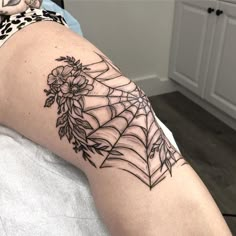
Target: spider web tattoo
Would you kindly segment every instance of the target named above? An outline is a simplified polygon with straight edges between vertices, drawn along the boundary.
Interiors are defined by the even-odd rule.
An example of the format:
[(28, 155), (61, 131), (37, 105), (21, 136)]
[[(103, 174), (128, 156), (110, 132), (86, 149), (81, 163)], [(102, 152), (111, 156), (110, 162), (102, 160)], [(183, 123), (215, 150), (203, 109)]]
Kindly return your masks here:
[(58, 112), (58, 118), (56, 124), (60, 138), (65, 137), (73, 146), (73, 148), (76, 153), (80, 152), (84, 160), (89, 162), (93, 166), (97, 168), (102, 168), (115, 167), (128, 172), (136, 177), (151, 189), (163, 180), (168, 174), (172, 176), (172, 168), (178, 161), (185, 163), (183, 157), (179, 154), (166, 137), (156, 121), (155, 116), (148, 98), (140, 88), (121, 74), (120, 70), (107, 58), (101, 55), (97, 54), (101, 60), (92, 64), (84, 65), (73, 57), (68, 56), (55, 59), (62, 64), (53, 70), (48, 76), (47, 83), (50, 89), (44, 91), (48, 97), (47, 98), (44, 107), (50, 107), (57, 102)]

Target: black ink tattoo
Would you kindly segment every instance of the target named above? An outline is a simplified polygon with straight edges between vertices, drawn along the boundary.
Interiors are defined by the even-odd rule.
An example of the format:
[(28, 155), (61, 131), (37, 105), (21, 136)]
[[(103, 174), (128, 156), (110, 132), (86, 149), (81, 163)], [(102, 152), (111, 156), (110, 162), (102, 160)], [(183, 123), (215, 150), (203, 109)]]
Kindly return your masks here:
[(84, 65), (73, 57), (61, 57), (55, 60), (64, 63), (55, 69), (49, 74), (47, 82), (50, 90), (43, 90), (48, 97), (45, 103), (44, 107), (50, 107), (56, 102), (58, 106), (58, 117), (56, 125), (59, 129), (59, 135), (61, 139), (65, 136), (69, 142), (73, 144), (73, 148), (76, 153), (81, 152), (83, 159), (89, 162), (92, 166), (101, 168), (114, 167), (124, 170), (135, 176), (151, 189), (159, 183), (166, 177), (168, 173), (172, 176), (172, 167), (179, 161), (185, 162), (183, 158), (170, 143), (159, 126), (156, 120), (150, 103), (143, 91), (132, 82), (122, 75), (119, 69), (112, 64), (110, 60), (103, 56), (98, 54), (100, 60), (92, 64)]
[(2, 0), (2, 7), (14, 6), (18, 5), (21, 1), (22, 0)]

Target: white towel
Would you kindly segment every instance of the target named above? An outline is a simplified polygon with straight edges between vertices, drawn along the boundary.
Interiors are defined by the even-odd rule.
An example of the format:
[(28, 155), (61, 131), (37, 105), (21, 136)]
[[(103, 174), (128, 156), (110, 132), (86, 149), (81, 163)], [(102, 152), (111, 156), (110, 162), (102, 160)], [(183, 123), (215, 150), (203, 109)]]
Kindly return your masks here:
[[(105, 227), (97, 213), (87, 180), (85, 176), (82, 172), (48, 150), (36, 144), (14, 131), (0, 125), (0, 235), (3, 236), (93, 236), (105, 236), (109, 235)], [(158, 120), (164, 132), (171, 142), (177, 147), (171, 132)]]

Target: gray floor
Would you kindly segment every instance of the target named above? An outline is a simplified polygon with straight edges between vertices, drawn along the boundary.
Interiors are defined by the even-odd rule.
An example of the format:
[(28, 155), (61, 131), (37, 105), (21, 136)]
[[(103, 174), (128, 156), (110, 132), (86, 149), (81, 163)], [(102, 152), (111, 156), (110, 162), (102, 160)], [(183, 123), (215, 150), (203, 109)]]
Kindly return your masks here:
[[(199, 175), (206, 185), (217, 203), (222, 213), (227, 214), (236, 214), (236, 132), (184, 96), (178, 92), (173, 93), (152, 97), (151, 96), (150, 100), (157, 115), (162, 121), (173, 133), (179, 147), (183, 155)], [(236, 218), (232, 217), (225, 217), (234, 235), (236, 235)]]

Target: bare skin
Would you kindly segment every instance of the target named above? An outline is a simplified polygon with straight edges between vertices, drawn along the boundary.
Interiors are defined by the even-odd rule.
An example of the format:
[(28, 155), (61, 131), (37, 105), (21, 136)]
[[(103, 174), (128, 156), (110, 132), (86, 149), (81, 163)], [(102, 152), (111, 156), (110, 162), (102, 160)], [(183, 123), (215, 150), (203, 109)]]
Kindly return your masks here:
[[(79, 168), (85, 173), (89, 180), (97, 208), (112, 235), (144, 235), (148, 236), (165, 235), (231, 235), (229, 230), (218, 208), (206, 188), (192, 168), (188, 165), (163, 134), (158, 124), (153, 119), (153, 113), (145, 95), (98, 49), (86, 40), (60, 25), (52, 22), (41, 22), (27, 27), (16, 34), (0, 49), (0, 70), (1, 78), (0, 83), (1, 123), (15, 130), (52, 151)], [(157, 174), (166, 178), (158, 180)], [(84, 146), (86, 151), (89, 157), (84, 154)], [(119, 109), (119, 104), (123, 104), (123, 108)], [(135, 127), (135, 133), (131, 133), (133, 127)], [(121, 112), (128, 109), (126, 113)], [(72, 57), (76, 59), (76, 64)]]

